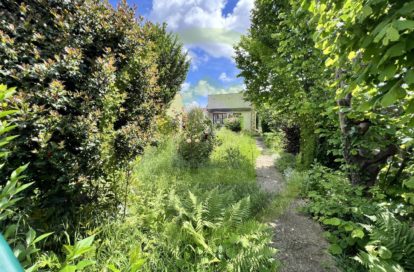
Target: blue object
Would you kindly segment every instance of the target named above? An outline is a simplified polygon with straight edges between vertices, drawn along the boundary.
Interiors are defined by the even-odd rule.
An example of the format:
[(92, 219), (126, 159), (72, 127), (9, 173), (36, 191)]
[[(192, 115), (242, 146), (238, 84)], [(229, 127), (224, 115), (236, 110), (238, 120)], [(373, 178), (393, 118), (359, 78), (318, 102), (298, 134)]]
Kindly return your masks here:
[(3, 272), (24, 272), (24, 271), (17, 259), (14, 255), (10, 247), (2, 235), (0, 233), (0, 271)]

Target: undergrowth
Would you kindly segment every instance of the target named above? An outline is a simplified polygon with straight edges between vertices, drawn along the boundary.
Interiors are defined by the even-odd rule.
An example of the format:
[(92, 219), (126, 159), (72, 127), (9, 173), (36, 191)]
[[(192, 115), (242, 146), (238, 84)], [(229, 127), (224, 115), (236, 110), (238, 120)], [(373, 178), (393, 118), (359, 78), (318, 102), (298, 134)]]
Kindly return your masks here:
[(97, 250), (97, 262), (102, 267), (109, 267), (114, 271), (136, 271), (137, 266), (142, 271), (275, 271), (276, 264), (273, 258), (275, 250), (270, 247), (271, 233), (267, 226), (254, 218), (269, 202), (268, 196), (260, 191), (256, 184), (255, 177), (254, 162), (259, 153), (252, 138), (222, 129), (217, 135), (220, 144), (213, 152), (209, 162), (198, 168), (191, 168), (181, 163), (176, 151), (176, 139), (167, 139), (157, 148), (149, 148), (140, 161), (136, 163), (126, 218), (123, 223), (108, 224), (101, 231), (101, 243)]

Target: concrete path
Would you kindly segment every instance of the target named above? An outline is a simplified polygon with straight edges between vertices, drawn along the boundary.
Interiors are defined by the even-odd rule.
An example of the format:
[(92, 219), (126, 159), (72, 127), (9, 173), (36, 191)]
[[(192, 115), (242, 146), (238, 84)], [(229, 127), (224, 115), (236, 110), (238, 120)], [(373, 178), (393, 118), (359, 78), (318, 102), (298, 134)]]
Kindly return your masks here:
[[(284, 272), (310, 272), (339, 271), (335, 266), (332, 258), (327, 252), (328, 244), (322, 235), (323, 232), (320, 225), (298, 211), (298, 209), (303, 203), (300, 199), (295, 199), (284, 213), (270, 224), (274, 229), (274, 234), (273, 245), (278, 250), (277, 259), (283, 264), (279, 271)], [(274, 165), (275, 156), (266, 148), (261, 138), (257, 138), (256, 142), (261, 154), (256, 161), (256, 167), (257, 181), (263, 190), (275, 194), (281, 193), (284, 189), (285, 185), (283, 175), (277, 171)]]

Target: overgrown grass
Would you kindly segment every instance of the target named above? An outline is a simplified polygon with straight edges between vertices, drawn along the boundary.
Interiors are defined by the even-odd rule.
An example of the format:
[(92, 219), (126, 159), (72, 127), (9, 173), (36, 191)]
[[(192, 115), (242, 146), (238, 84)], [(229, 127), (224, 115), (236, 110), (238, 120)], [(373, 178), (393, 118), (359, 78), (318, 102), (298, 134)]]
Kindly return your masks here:
[(266, 208), (261, 212), (259, 217), (262, 221), (269, 222), (282, 215), (286, 210), (295, 198), (297, 198), (301, 193), (304, 181), (306, 178), (305, 173), (296, 171), (291, 169), (289, 172), (285, 172), (284, 176), (286, 181), (286, 186), (284, 190), (279, 194), (273, 196), (270, 202)]
[(150, 147), (136, 164), (132, 178), (126, 219), (122, 223), (108, 224), (101, 232), (101, 242), (97, 252), (97, 260), (102, 268), (109, 265), (121, 271), (136, 271), (131, 269), (138, 266), (143, 271), (250, 271), (275, 271), (274, 250), (270, 248), (271, 232), (269, 228), (255, 219), (258, 213), (268, 205), (269, 197), (257, 187), (254, 164), (259, 152), (256, 147), (254, 139), (247, 135), (233, 133), (227, 130), (221, 130), (217, 136), (221, 143), (214, 151), (209, 162), (201, 167), (195, 169), (186, 167), (179, 159), (176, 152), (176, 139), (170, 137), (158, 147)]

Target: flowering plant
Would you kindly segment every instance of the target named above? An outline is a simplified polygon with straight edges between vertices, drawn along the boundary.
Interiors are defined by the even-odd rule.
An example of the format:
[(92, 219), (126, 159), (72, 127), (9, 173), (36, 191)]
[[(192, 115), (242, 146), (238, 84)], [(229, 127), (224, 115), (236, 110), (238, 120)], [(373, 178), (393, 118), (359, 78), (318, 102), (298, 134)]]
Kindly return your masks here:
[(181, 158), (191, 167), (197, 167), (207, 161), (214, 147), (216, 142), (211, 121), (205, 116), (202, 110), (198, 108), (193, 108), (188, 114), (184, 132), (181, 136), (178, 147), (178, 153)]

